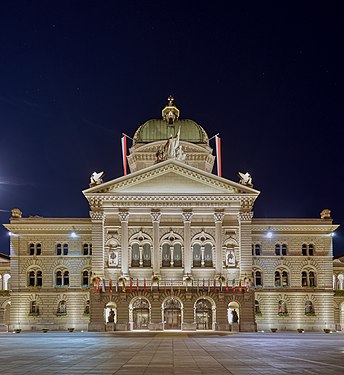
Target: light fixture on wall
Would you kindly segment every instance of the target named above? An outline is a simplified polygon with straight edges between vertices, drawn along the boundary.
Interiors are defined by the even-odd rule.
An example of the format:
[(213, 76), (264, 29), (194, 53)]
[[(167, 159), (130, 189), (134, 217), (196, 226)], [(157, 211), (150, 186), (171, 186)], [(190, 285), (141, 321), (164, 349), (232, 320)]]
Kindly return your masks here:
[(78, 238), (78, 235), (76, 231), (74, 226), (73, 225), (72, 230), (70, 234), (70, 237), (74, 238)]

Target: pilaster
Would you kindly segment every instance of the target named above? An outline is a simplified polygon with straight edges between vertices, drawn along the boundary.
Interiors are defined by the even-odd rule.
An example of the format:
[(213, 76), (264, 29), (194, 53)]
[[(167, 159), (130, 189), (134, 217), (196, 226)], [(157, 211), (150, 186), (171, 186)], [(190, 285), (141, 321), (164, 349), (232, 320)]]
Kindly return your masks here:
[(159, 254), (159, 225), (161, 217), (161, 212), (158, 210), (152, 210), (151, 212), (151, 216), (153, 227), (153, 252), (152, 256), (153, 264), (153, 270), (154, 274), (158, 274), (160, 273)]
[(129, 212), (127, 211), (121, 211), (119, 212), (119, 216), (121, 223), (121, 254), (122, 252), (121, 270), (123, 275), (128, 275), (129, 271), (129, 256), (128, 235), (128, 228)]
[(251, 223), (253, 215), (253, 212), (238, 212), (239, 231), (240, 253), (240, 273), (241, 277), (247, 275), (251, 275), (252, 271), (252, 232)]
[(183, 216), (184, 228), (184, 275), (191, 274), (192, 260), (191, 239), (191, 222), (193, 214), (191, 211), (183, 211), (182, 216)]
[(215, 231), (216, 252), (215, 266), (216, 270), (216, 274), (218, 275), (222, 273), (222, 224), (224, 217), (224, 212), (222, 211), (214, 211)]
[(100, 211), (90, 211), (90, 216), (92, 220), (92, 273), (100, 277), (104, 277), (104, 257), (103, 234), (103, 229), (104, 213)]

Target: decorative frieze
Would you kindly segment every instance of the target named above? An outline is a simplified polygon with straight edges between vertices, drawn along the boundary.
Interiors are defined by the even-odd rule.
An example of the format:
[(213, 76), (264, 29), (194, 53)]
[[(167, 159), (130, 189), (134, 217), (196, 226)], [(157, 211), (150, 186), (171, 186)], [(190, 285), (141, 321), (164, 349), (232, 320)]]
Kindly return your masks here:
[(89, 212), (90, 216), (92, 220), (103, 220), (104, 216), (104, 213), (101, 211), (95, 211), (93, 210)]
[(246, 221), (250, 222), (252, 220), (253, 216), (253, 212), (239, 212), (238, 215), (238, 221), (241, 222), (248, 222)]

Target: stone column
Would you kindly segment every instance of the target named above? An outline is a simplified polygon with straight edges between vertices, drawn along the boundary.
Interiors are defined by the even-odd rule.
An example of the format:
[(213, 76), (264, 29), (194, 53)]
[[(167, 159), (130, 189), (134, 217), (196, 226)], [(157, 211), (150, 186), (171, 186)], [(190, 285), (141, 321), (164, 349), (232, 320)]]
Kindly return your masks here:
[(103, 232), (103, 224), (104, 216), (103, 212), (99, 211), (90, 211), (90, 215), (92, 222), (92, 270), (93, 274), (100, 277), (104, 277), (104, 255)]
[(183, 211), (182, 216), (183, 214), (184, 230), (184, 275), (191, 274), (192, 260), (191, 238), (191, 222), (193, 214), (191, 211)]
[(216, 270), (216, 275), (218, 275), (222, 273), (223, 264), (222, 255), (222, 222), (224, 218), (224, 212), (222, 211), (215, 211), (214, 216), (215, 224), (215, 228), (216, 256), (216, 260), (215, 258), (216, 264), (215, 266)]
[(151, 215), (153, 226), (153, 252), (152, 256), (153, 270), (154, 274), (160, 274), (159, 249), (159, 225), (161, 217), (161, 212), (157, 210), (155, 211), (156, 210), (152, 211), (151, 210)]
[(241, 277), (246, 275), (251, 276), (252, 272), (252, 234), (251, 223), (253, 215), (253, 212), (238, 212), (239, 232), (240, 256), (240, 273)]
[(128, 228), (129, 212), (127, 211), (120, 211), (119, 214), (120, 219), (121, 223), (121, 255), (122, 253), (121, 262), (121, 270), (123, 275), (128, 276), (129, 274), (129, 255), (128, 234)]

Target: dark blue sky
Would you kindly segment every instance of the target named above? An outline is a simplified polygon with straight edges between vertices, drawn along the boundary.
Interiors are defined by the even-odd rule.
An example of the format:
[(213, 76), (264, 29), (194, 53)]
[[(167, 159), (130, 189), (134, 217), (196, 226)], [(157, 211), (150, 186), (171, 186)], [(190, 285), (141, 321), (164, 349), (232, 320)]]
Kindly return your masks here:
[[(223, 144), (223, 176), (238, 182), (237, 171), (249, 171), (253, 177), (254, 187), (262, 192), (255, 206), (255, 217), (318, 217), (322, 208), (331, 208), (335, 224), (344, 224), (343, 177), (343, 122), (344, 52), (343, 8), (340, 2), (283, 2), (175, 1), (32, 1), (2, 0), (0, 6), (0, 208), (0, 222), (7, 223), (12, 207), (19, 207), (25, 216), (36, 215), (51, 217), (87, 217), (88, 205), (80, 191), (88, 186), (90, 173), (104, 169), (107, 181), (122, 175), (120, 137), (122, 132), (132, 135), (140, 124), (151, 118), (159, 118), (168, 96), (172, 94), (183, 118), (191, 118), (201, 124), (211, 136), (219, 131)], [(334, 241), (336, 254), (344, 253), (344, 232), (340, 228)], [(0, 233), (0, 252), (9, 252), (6, 232), (2, 229)]]

